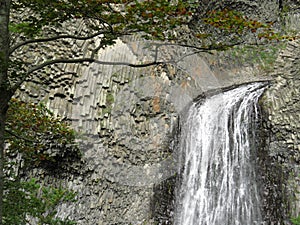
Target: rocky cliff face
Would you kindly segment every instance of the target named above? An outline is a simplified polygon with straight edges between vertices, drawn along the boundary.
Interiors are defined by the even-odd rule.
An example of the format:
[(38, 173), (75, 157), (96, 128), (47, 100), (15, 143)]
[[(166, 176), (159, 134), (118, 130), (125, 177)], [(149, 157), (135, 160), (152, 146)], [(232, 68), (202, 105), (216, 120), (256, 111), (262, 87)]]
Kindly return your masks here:
[(268, 186), (266, 192), (268, 204), (271, 206), (279, 205), (278, 211), (274, 213), (273, 217), (275, 217), (284, 211), (286, 217), (297, 217), (300, 213), (300, 181), (299, 177), (300, 171), (300, 126), (299, 122), (300, 116), (299, 88), (300, 82), (300, 41), (288, 42), (287, 48), (282, 51), (278, 59), (273, 73), (271, 74), (274, 78), (273, 84), (266, 92), (262, 100), (262, 106), (265, 113), (265, 129), (268, 139), (266, 142), (267, 154), (268, 156), (264, 159), (269, 163), (266, 163), (266, 170)]
[[(99, 54), (99, 59), (104, 61), (129, 62), (133, 63), (150, 60), (157, 46), (159, 46), (158, 56), (161, 61), (173, 61), (163, 65), (134, 69), (126, 66), (93, 64), (74, 67), (63, 66), (65, 70), (52, 75), (57, 78), (52, 86), (42, 89), (43, 85), (33, 87), (32, 82), (25, 84), (22, 88), (23, 92), (21, 98), (44, 102), (58, 115), (70, 121), (71, 125), (78, 133), (78, 139), (83, 155), (82, 161), (72, 165), (75, 172), (59, 171), (55, 174), (44, 169), (35, 169), (32, 173), (39, 176), (45, 183), (60, 184), (77, 192), (77, 202), (61, 205), (58, 211), (59, 217), (68, 217), (76, 221), (80, 224), (130, 224), (151, 223), (155, 220), (160, 221), (168, 220), (166, 213), (162, 212), (164, 208), (168, 209), (170, 202), (165, 193), (173, 190), (171, 179), (176, 172), (176, 153), (172, 147), (179, 117), (196, 97), (220, 91), (224, 88), (243, 83), (267, 78), (256, 76), (256, 69), (232, 67), (228, 68), (219, 68), (220, 59), (210, 56), (205, 60), (199, 55), (191, 54), (190, 49), (173, 46), (164, 46), (159, 43), (141, 42), (135, 39), (129, 38), (104, 51)], [(44, 81), (41, 75), (39, 82)]]
[[(262, 106), (265, 117), (263, 137), (267, 138), (261, 160), (266, 162), (263, 167), (266, 177), (261, 177), (270, 184), (265, 191), (266, 205), (275, 205), (278, 211), (266, 207), (271, 221), (278, 221), (277, 215), (283, 215), (279, 220), (284, 222), (291, 212), (295, 216), (299, 211), (299, 193), (299, 156), (300, 147), (299, 138), (299, 103), (298, 99), (300, 79), (299, 74), (299, 41), (290, 42), (285, 50), (280, 55), (272, 74), (261, 77), (259, 68), (249, 63), (244, 64), (234, 63), (227, 53), (214, 56), (206, 54), (192, 54), (191, 49), (158, 43), (146, 42), (133, 37), (129, 37), (117, 41), (116, 45), (101, 51), (98, 57), (101, 61), (138, 63), (151, 61), (155, 57), (166, 64), (137, 69), (119, 65), (88, 64), (84, 65), (67, 65), (63, 64), (47, 69), (32, 82), (28, 82), (23, 86), (19, 97), (43, 102), (58, 115), (70, 121), (71, 125), (78, 132), (78, 140), (83, 154), (82, 161), (72, 165), (76, 172), (60, 171), (55, 174), (43, 169), (36, 168), (32, 173), (39, 176), (45, 183), (62, 184), (78, 193), (76, 202), (61, 205), (58, 210), (58, 217), (68, 217), (83, 225), (96, 224), (110, 225), (147, 224), (171, 224), (170, 217), (172, 210), (170, 206), (172, 202), (176, 157), (173, 147), (178, 120), (193, 99), (244, 83), (265, 79), (274, 79), (273, 84), (263, 97)], [(224, 1), (224, 4), (240, 7), (262, 16), (271, 15), (277, 6), (273, 1)], [(80, 50), (80, 54), (88, 55), (89, 51), (84, 42), (70, 43), (73, 53)], [(279, 205), (285, 209), (283, 214)], [(269, 13), (264, 15), (263, 10)]]

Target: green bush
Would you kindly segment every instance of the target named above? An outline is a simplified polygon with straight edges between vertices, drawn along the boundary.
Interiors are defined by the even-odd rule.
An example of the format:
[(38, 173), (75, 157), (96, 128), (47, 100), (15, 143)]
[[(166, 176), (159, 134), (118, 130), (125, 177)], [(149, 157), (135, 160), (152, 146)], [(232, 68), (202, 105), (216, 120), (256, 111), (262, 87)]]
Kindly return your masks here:
[(7, 145), (6, 150), (5, 169), (3, 201), (3, 225), (21, 225), (30, 223), (30, 221), (34, 221), (42, 225), (72, 225), (77, 223), (68, 219), (64, 219), (56, 218), (57, 210), (57, 206), (63, 202), (73, 201), (76, 194), (62, 187), (47, 186), (43, 185), (33, 178), (25, 180), (23, 176), (21, 178), (22, 171), (27, 171), (34, 167), (38, 167), (48, 165), (56, 167), (56, 161), (62, 162), (68, 158), (80, 158), (80, 154), (79, 149), (75, 142), (75, 132), (70, 128), (68, 124), (55, 117), (51, 111), (46, 108), (43, 104), (36, 104), (23, 102), (16, 99), (12, 99), (8, 110), (5, 140)]
[(300, 214), (298, 217), (294, 218), (291, 219), (292, 224), (295, 225), (300, 225)]
[(57, 188), (51, 187), (50, 186), (46, 187), (41, 185), (35, 179), (31, 179), (28, 181), (22, 181), (15, 179), (5, 179), (5, 187), (3, 205), (4, 210), (3, 223), (5, 225), (19, 225), (28, 223), (29, 218), (33, 219), (39, 223), (37, 224), (50, 225), (67, 225), (76, 224), (75, 222), (67, 219), (63, 220), (59, 218), (55, 218), (56, 212), (57, 214), (56, 208), (59, 203), (69, 201), (74, 201), (75, 193), (69, 191), (61, 187)]

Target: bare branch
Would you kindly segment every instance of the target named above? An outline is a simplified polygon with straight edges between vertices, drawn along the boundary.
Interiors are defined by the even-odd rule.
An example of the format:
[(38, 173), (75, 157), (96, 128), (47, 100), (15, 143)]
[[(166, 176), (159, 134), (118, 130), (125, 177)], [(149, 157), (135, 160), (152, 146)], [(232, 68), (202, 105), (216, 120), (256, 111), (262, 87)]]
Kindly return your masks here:
[(166, 62), (159, 62), (155, 61), (147, 63), (139, 64), (130, 63), (126, 62), (115, 62), (103, 61), (91, 58), (78, 58), (76, 59), (57, 59), (49, 61), (47, 61), (41, 64), (31, 68), (31, 69), (27, 71), (27, 74), (29, 74), (48, 66), (60, 63), (85, 63), (83, 62), (95, 63), (103, 65), (117, 65), (133, 67), (137, 68), (140, 67), (145, 67), (153, 65), (159, 65), (157, 64), (168, 63)]
[(53, 41), (61, 39), (67, 39), (82, 40), (86, 40), (91, 39), (102, 34), (109, 33), (111, 33), (111, 31), (100, 31), (88, 36), (84, 36), (66, 35), (60, 35), (52, 37), (35, 39), (28, 40), (18, 44), (12, 47), (9, 51), (9, 53), (10, 55), (19, 48), (28, 44), (46, 42)]
[(192, 45), (176, 43), (155, 43), (155, 45), (159, 47), (162, 46), (177, 46), (184, 47), (197, 50), (198, 51), (194, 53), (197, 54), (195, 53), (205, 52), (210, 53), (210, 51), (215, 50), (223, 50), (225, 48), (231, 48), (238, 45), (242, 44), (242, 42), (239, 42), (239, 43), (219, 45), (212, 45), (205, 47), (199, 47)]
[(73, 63), (82, 63), (86, 62), (91, 63), (95, 63), (103, 65), (109, 65), (118, 66), (116, 65), (123, 66), (127, 66), (135, 68), (139, 68), (168, 63), (171, 63), (171, 61), (157, 61), (155, 60), (151, 62), (138, 64), (131, 63), (125, 62), (113, 62), (103, 61), (91, 58), (78, 58), (76, 59), (58, 59), (47, 61), (43, 63), (33, 67), (30, 69), (24, 74), (22, 79), (17, 83), (16, 83), (12, 89), (15, 91), (21, 86), (23, 82), (25, 82), (29, 75), (34, 72), (42, 69), (45, 67), (61, 63), (68, 63), (66, 64)]
[(199, 47), (183, 44), (161, 43), (154, 43), (155, 47), (155, 56), (153, 60), (153, 61), (138, 64), (134, 63), (113, 61), (104, 61), (98, 60), (92, 57), (87, 58), (65, 59), (58, 59), (50, 60), (38, 65), (32, 67), (25, 73), (24, 74), (22, 79), (17, 83), (16, 83), (12, 89), (15, 91), (21, 86), (23, 82), (25, 82), (29, 75), (34, 72), (42, 69), (45, 67), (50, 66), (55, 64), (64, 63), (68, 64), (73, 63), (85, 63), (83, 62), (94, 63), (103, 65), (120, 66), (126, 66), (134, 68), (141, 68), (156, 65), (158, 65), (170, 63), (176, 63), (178, 60), (174, 61), (175, 60), (163, 61), (158, 61), (157, 59), (158, 55), (158, 51), (161, 46), (176, 45), (178, 46), (191, 48), (198, 51), (193, 52), (183, 56), (179, 59), (180, 60), (190, 55), (196, 54), (201, 52), (205, 52), (210, 53), (210, 51), (215, 50), (219, 50), (225, 47), (233, 47), (238, 44), (227, 45), (223, 46)]

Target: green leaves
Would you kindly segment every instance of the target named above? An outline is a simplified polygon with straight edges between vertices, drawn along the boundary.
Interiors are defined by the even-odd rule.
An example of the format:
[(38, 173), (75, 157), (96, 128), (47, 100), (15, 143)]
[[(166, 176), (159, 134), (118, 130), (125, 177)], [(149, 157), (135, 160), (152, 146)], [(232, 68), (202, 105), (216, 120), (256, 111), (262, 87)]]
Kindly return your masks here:
[(234, 39), (241, 39), (242, 35), (246, 35), (251, 33), (255, 35), (258, 39), (262, 39), (266, 41), (270, 41), (274, 40), (278, 41), (288, 39), (295, 39), (295, 36), (284, 35), (279, 32), (276, 32), (272, 25), (274, 23), (264, 23), (254, 19), (249, 18), (245, 16), (240, 12), (232, 10), (225, 9), (218, 11), (213, 11), (209, 12), (207, 17), (202, 20), (206, 23), (210, 25), (221, 30), (225, 34), (229, 34), (234, 35)]
[(58, 118), (55, 118), (51, 111), (50, 111), (42, 104), (38, 104), (26, 103), (12, 98), (7, 115), (7, 133), (6, 140), (9, 144), (8, 152), (12, 155), (16, 154), (17, 152), (21, 153), (28, 164), (34, 165), (38, 165), (44, 162), (55, 162), (57, 157), (63, 157), (66, 151), (71, 151), (74, 157), (79, 157), (79, 150), (75, 143), (75, 132), (69, 127), (67, 123), (63, 122)]
[(224, 10), (218, 11), (213, 11), (209, 12), (208, 17), (203, 19), (205, 21), (204, 22), (227, 32), (242, 34), (244, 31), (248, 31), (250, 30), (253, 32), (260, 28), (270, 27), (268, 25), (252, 19), (249, 19), (246, 17), (241, 13), (237, 11), (225, 9)]
[(291, 219), (292, 224), (295, 225), (300, 225), (300, 214), (298, 217), (294, 218)]
[(34, 34), (38, 34), (40, 32), (40, 28), (35, 27), (37, 26), (32, 26), (32, 23), (26, 22), (22, 22), (17, 24), (11, 23), (9, 27), (10, 32), (17, 33), (22, 33), (26, 36), (32, 36)]
[[(62, 28), (62, 24), (67, 21), (76, 21), (73, 19), (82, 19), (86, 24), (89, 32), (104, 31), (100, 47), (104, 48), (109, 45), (113, 45), (118, 37), (125, 35), (141, 32), (145, 38), (149, 39), (168, 40), (174, 40), (176, 37), (174, 30), (183, 26), (189, 24), (194, 14), (197, 10), (199, 3), (191, 0), (187, 1), (181, 0), (176, 1), (158, 0), (154, 1), (150, 0), (139, 1), (135, 0), (83, 0), (79, 1), (75, 0), (15, 0), (12, 4), (14, 10), (22, 10), (30, 13), (25, 14), (20, 23), (10, 25), (11, 32), (23, 35), (30, 39), (40, 35), (45, 28)], [(247, 17), (240, 12), (233, 10), (226, 9), (222, 10), (213, 10), (207, 13), (207, 17), (203, 19), (204, 23), (217, 29), (230, 38), (231, 43), (223, 43), (228, 47), (232, 43), (244, 43), (243, 37), (250, 34), (258, 39), (266, 42), (276, 40), (293, 39), (297, 37), (286, 36), (274, 30), (272, 23), (265, 23)], [(211, 40), (210, 33), (207, 34), (198, 32), (193, 35), (200, 39), (207, 39)], [(82, 35), (78, 33), (75, 35)]]
[(150, 0), (141, 1), (131, 0), (115, 0), (111, 1), (105, 0), (66, 0), (21, 0), (12, 2), (12, 8), (16, 11), (27, 9), (30, 13), (23, 16), (21, 23), (11, 25), (10, 30), (14, 33), (19, 33), (28, 37), (36, 37), (44, 27), (49, 26), (59, 27), (63, 22), (75, 19), (90, 19), (95, 22), (98, 21), (99, 25), (92, 28), (97, 30), (102, 29), (113, 28), (112, 32), (120, 35), (127, 34), (138, 31), (144, 32), (148, 35), (158, 39), (163, 39), (168, 37), (165, 31), (187, 23), (193, 13), (196, 3), (188, 3), (182, 0), (174, 1), (158, 0), (154, 1)]
[(101, 14), (109, 10), (109, 7), (100, 1), (94, 0), (85, 0), (81, 1), (69, 0), (66, 1), (62, 0), (20, 0), (16, 1), (12, 1), (12, 10), (18, 12), (22, 12), (22, 17), (19, 18), (20, 22), (21, 23), (11, 26), (11, 32), (18, 33), (30, 38), (37, 36), (41, 34), (40, 32), (43, 28), (51, 26), (56, 27), (60, 27), (65, 21), (69, 21), (73, 19), (81, 19), (79, 18), (87, 19), (92, 18), (97, 20), (97, 18), (101, 18)]
[[(18, 153), (23, 157), (25, 164), (18, 170), (26, 169), (30, 166), (39, 166), (55, 164), (55, 161), (59, 159), (60, 163), (64, 164), (64, 157), (66, 157), (66, 152), (71, 151), (71, 157), (80, 157), (80, 153), (75, 141), (75, 133), (66, 123), (55, 117), (51, 111), (46, 108), (43, 104), (36, 104), (23, 102), (16, 99), (12, 99), (7, 114), (7, 126), (6, 141), (8, 145), (6, 152), (5, 170), (7, 175), (4, 180), (4, 196), (3, 200), (4, 214), (3, 220), (5, 225), (18, 224), (27, 224), (28, 217), (38, 221), (39, 224), (64, 225), (76, 224), (72, 221), (55, 218), (56, 212), (56, 207), (62, 202), (74, 201), (75, 193), (69, 191), (61, 187), (42, 186), (35, 178), (28, 181), (22, 181), (18, 176), (14, 174), (14, 168), (20, 166), (15, 164), (13, 159)], [(55, 151), (51, 151), (54, 147)]]
[(187, 24), (193, 13), (193, 8), (191, 4), (184, 1), (180, 1), (172, 2), (163, 0), (153, 1), (145, 0), (147, 1), (137, 1), (133, 3), (128, 5), (125, 10), (125, 18), (128, 25), (124, 29), (131, 30), (135, 30), (144, 32), (146, 34), (145, 37), (158, 39), (162, 40), (171, 38), (171, 35), (166, 31), (170, 31), (176, 27), (179, 27), (185, 24)]
[(11, 179), (5, 179), (4, 188), (5, 190), (3, 203), (4, 209), (3, 225), (20, 224), (27, 224), (28, 217), (35, 218), (39, 224), (47, 224), (52, 225), (57, 224), (66, 225), (77, 224), (72, 221), (68, 220), (62, 220), (58, 218), (55, 218), (56, 212), (55, 208), (57, 207), (59, 203), (64, 202), (74, 201), (76, 194), (61, 187), (56, 188), (48, 186), (43, 186), (38, 183), (36, 179), (31, 179), (28, 181), (22, 181), (15, 179), (9, 178)]

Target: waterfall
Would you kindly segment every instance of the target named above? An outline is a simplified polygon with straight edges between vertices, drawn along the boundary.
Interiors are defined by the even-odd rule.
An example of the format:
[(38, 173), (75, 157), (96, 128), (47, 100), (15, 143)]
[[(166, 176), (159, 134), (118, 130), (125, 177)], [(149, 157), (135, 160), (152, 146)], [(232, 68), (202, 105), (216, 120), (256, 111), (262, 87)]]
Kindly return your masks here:
[(180, 225), (245, 225), (264, 224), (261, 211), (261, 205), (254, 162), (255, 158), (255, 131), (254, 126), (258, 115), (257, 102), (264, 89), (265, 84), (259, 83), (255, 83), (244, 86), (209, 97), (203, 103), (193, 103), (186, 116), (185, 122), (182, 124), (180, 141), (179, 145), (181, 166), (180, 172), (181, 182), (177, 196), (177, 206), (175, 220), (175, 224)]

